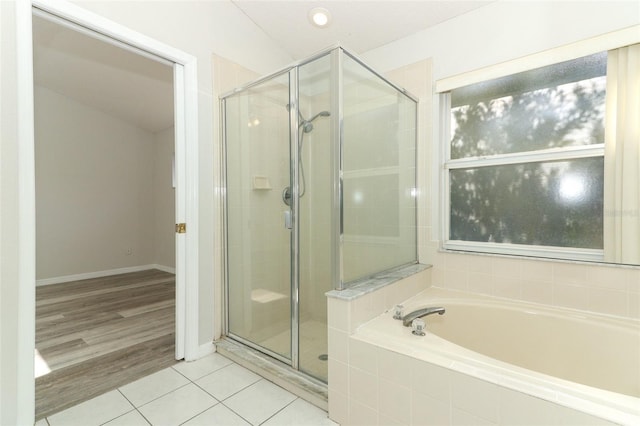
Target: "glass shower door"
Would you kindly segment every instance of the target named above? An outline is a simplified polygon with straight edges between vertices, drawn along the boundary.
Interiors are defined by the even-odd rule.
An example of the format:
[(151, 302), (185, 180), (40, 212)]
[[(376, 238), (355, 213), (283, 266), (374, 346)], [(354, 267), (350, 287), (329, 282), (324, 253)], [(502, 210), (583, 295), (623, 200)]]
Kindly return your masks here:
[(288, 106), (289, 102), (289, 75), (285, 73), (225, 99), (227, 234), (227, 329), (230, 336), (246, 344), (256, 347), (285, 362), (291, 363), (292, 314), (291, 307), (291, 231), (287, 226), (289, 208), (283, 203), (282, 190), (290, 185), (290, 131)]

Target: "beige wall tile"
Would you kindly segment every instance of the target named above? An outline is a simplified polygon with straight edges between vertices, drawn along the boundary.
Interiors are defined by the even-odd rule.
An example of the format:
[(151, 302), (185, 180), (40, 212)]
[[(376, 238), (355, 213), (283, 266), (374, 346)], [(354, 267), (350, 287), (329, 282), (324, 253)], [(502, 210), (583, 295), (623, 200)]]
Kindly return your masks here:
[(588, 288), (588, 310), (608, 314), (620, 316), (629, 316), (628, 303), (629, 297), (627, 292), (598, 288)]
[(377, 411), (370, 407), (353, 400), (354, 399), (349, 399), (349, 415), (348, 422), (345, 424), (356, 426), (373, 426), (378, 425), (378, 416)]
[(337, 391), (330, 388), (328, 398), (329, 418), (340, 425), (347, 424), (348, 420), (348, 397), (346, 393), (341, 393)]
[(453, 373), (449, 370), (429, 363), (416, 360), (414, 365), (412, 387), (413, 391), (428, 396), (444, 403), (449, 404), (451, 400), (451, 377)]
[(587, 310), (589, 305), (588, 296), (588, 290), (586, 287), (575, 285), (567, 285), (554, 283), (553, 305), (576, 309)]
[(349, 338), (347, 333), (333, 328), (329, 327), (327, 333), (328, 331), (328, 352), (331, 358), (344, 363), (348, 363), (348, 354)]
[(350, 399), (365, 405), (375, 410), (378, 406), (378, 380), (376, 376), (365, 372), (350, 365), (349, 370), (349, 395)]
[(346, 301), (334, 298), (327, 298), (328, 322), (328, 326), (340, 331), (347, 332), (350, 330), (350, 304)]
[[(452, 384), (451, 395), (454, 408), (461, 410), (490, 422), (497, 423), (499, 416), (498, 410), (499, 398), (498, 386), (460, 373), (456, 373), (452, 375)], [(455, 423), (455, 413), (454, 415), (454, 425)]]
[(412, 382), (414, 368), (417, 361), (415, 358), (401, 354), (382, 348), (377, 348), (378, 370), (379, 377), (394, 383), (406, 386), (410, 386)]
[(350, 367), (355, 367), (361, 370), (374, 375), (378, 375), (377, 358), (376, 354), (377, 352), (377, 348), (370, 344), (351, 338), (349, 342), (349, 363)]
[(380, 415), (393, 420), (399, 423), (408, 425), (411, 420), (411, 389), (406, 386), (402, 386), (396, 383), (381, 379), (379, 381), (379, 403), (378, 407)]
[(417, 426), (434, 426), (451, 425), (451, 412), (450, 403), (442, 401), (421, 393), (414, 390), (412, 394), (411, 424)]

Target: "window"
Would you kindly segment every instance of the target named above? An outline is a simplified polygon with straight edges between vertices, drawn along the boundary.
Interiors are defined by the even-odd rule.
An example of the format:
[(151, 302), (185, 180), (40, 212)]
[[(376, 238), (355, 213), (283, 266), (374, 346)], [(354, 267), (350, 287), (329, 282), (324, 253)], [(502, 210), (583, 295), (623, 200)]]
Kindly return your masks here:
[(445, 94), (449, 131), (445, 164), (448, 197), (446, 205), (445, 248), (477, 251), (516, 253), (534, 255), (597, 260), (603, 258), (604, 142), (607, 52), (593, 55), (455, 89)]

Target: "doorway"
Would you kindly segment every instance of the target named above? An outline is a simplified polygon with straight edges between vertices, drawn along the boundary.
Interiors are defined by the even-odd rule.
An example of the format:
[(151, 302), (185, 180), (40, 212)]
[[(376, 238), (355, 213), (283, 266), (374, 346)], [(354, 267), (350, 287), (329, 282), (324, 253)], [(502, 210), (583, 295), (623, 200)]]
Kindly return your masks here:
[[(34, 0), (34, 8), (28, 3), (17, 3), (17, 21), (24, 23), (16, 30), (18, 41), (18, 62), (25, 72), (18, 79), (18, 92), (22, 101), (22, 111), (18, 125), (22, 132), (18, 162), (21, 178), (18, 185), (22, 200), (19, 207), (21, 233), (17, 242), (21, 255), (18, 286), (26, 296), (34, 294), (35, 256), (34, 162), (32, 129), (33, 123), (32, 82), (31, 78), (32, 60), (32, 11), (41, 11), (95, 33), (98, 37), (104, 37), (143, 54), (156, 56), (171, 63), (173, 70), (175, 95), (174, 99), (175, 115), (175, 166), (174, 173), (176, 198), (175, 213), (176, 221), (188, 225), (189, 233), (180, 232), (175, 234), (176, 278), (176, 334), (175, 359), (195, 360), (199, 357), (198, 336), (198, 274), (197, 165), (198, 128), (197, 113), (197, 82), (196, 59), (192, 56), (101, 17), (69, 3), (46, 0)], [(19, 325), (22, 343), (18, 348), (18, 388), (16, 392), (18, 423), (32, 423), (34, 410), (33, 356), (35, 337), (34, 317), (29, 314), (35, 312), (35, 297), (22, 297), (18, 307), (21, 314)]]
[(47, 14), (35, 12), (33, 17), (36, 209), (36, 419), (44, 417), (175, 363), (175, 197), (172, 174), (174, 152), (173, 63), (139, 54)]

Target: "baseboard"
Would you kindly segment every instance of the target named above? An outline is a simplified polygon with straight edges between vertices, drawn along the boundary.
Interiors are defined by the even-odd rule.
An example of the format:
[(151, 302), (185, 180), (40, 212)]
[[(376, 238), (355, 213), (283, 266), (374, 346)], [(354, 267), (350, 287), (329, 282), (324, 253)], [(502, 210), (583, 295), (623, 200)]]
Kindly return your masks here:
[(200, 358), (213, 353), (216, 352), (216, 347), (213, 342), (211, 342), (199, 346), (198, 358)]
[(149, 264), (147, 265), (143, 265), (121, 268), (85, 273), (62, 276), (36, 280), (36, 286), (41, 286), (75, 281), (87, 279), (98, 278), (121, 274), (141, 271), (153, 269), (157, 269), (166, 272), (175, 274), (175, 268), (165, 266), (156, 264)]
[(158, 269), (158, 270), (173, 274), (177, 273), (175, 267), (171, 267), (158, 264), (151, 264), (149, 269)]

